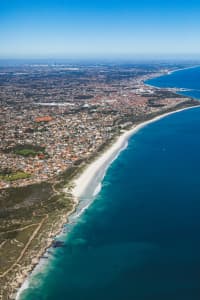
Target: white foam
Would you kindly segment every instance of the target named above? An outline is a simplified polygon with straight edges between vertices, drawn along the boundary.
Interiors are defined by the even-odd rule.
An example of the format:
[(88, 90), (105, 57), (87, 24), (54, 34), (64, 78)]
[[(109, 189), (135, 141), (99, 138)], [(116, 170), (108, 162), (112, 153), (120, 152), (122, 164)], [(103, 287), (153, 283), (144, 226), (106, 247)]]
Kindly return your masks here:
[[(132, 129), (123, 133), (111, 147), (92, 163), (86, 169), (74, 182), (75, 183), (75, 187), (73, 191), (74, 196), (80, 201), (75, 212), (70, 216), (68, 224), (76, 224), (76, 222), (83, 213), (90, 205), (100, 191), (102, 187), (102, 181), (105, 176), (106, 172), (109, 167), (113, 162), (119, 156), (121, 152), (127, 148), (129, 138), (133, 135), (138, 131), (147, 125), (163, 118), (169, 115), (182, 111), (198, 107), (198, 109), (200, 106), (185, 108), (158, 116), (151, 120), (142, 123), (136, 126)], [(49, 264), (49, 259), (45, 261), (41, 258), (38, 264), (33, 271), (27, 278), (19, 289), (16, 296), (16, 300), (20, 300), (20, 296), (22, 292), (28, 288), (30, 283), (30, 278), (37, 273), (41, 272), (45, 265)], [(87, 197), (84, 197), (88, 189), (88, 185), (90, 188), (90, 194), (87, 193)], [(62, 233), (58, 236), (60, 236), (64, 234), (66, 237), (66, 233)], [(86, 179), (86, 182), (83, 181)], [(92, 183), (95, 182), (95, 184)]]
[(97, 196), (101, 190), (102, 186), (101, 181), (97, 186), (94, 191), (93, 196)]
[(20, 298), (21, 293), (25, 290), (28, 289), (29, 285), (29, 278), (27, 278), (22, 285), (18, 290), (16, 296), (16, 300), (19, 300)]

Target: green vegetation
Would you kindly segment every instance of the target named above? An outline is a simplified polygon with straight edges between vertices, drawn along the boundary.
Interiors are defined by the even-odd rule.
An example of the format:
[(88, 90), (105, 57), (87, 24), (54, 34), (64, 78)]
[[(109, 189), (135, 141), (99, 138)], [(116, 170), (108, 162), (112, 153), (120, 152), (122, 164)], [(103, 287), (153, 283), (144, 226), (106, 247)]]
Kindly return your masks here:
[(25, 179), (30, 177), (30, 174), (26, 173), (22, 171), (17, 171), (12, 173), (10, 173), (4, 174), (6, 173), (0, 173), (0, 180), (4, 180), (9, 182), (14, 181), (21, 179)]
[(19, 149), (21, 150), (17, 150), (16, 149), (15, 154), (21, 155), (26, 157), (29, 156), (35, 156), (39, 153), (31, 149)]
[(4, 180), (9, 182), (14, 181), (21, 179), (25, 179), (30, 177), (30, 174), (27, 173), (23, 171), (19, 170), (15, 170), (15, 171), (8, 168), (4, 168), (6, 169), (0, 169), (0, 180)]
[(11, 150), (15, 153), (15, 154), (20, 155), (25, 157), (32, 156), (34, 157), (38, 155), (39, 154), (45, 154), (46, 156), (45, 149), (44, 147), (43, 147), (31, 145), (17, 145), (16, 147)]
[[(16, 273), (22, 272), (24, 268), (31, 265), (32, 260), (41, 249), (45, 249), (47, 242), (47, 238), (52, 231), (53, 237), (62, 223), (66, 220), (64, 216), (72, 209), (72, 199), (70, 194), (66, 194), (61, 190), (55, 188), (55, 184), (47, 183), (40, 183), (23, 187), (4, 189), (6, 190), (0, 190), (0, 295), (3, 295), (3, 299), (10, 299), (10, 295), (14, 292), (10, 283), (16, 278)], [(7, 173), (12, 172), (9, 170), (4, 170), (4, 175)], [(67, 183), (67, 174), (65, 180)], [(63, 187), (62, 183), (60, 187)]]
[[(67, 213), (72, 210), (73, 206), (72, 198), (70, 192), (70, 187), (72, 187), (71, 179), (86, 167), (86, 163), (89, 163), (108, 147), (108, 143), (105, 143), (84, 163), (77, 165), (73, 165), (57, 177), (54, 182), (45, 182), (24, 187), (12, 188), (0, 190), (0, 299), (2, 294), (4, 299), (10, 299), (10, 295), (15, 291), (11, 286), (11, 282), (16, 278), (16, 274), (22, 274), (32, 262), (38, 252), (46, 247), (48, 238), (55, 235), (62, 222), (65, 222), (65, 217)], [(19, 170), (14, 172), (13, 170), (5, 169), (0, 171), (0, 179), (6, 178), (10, 181), (19, 179), (29, 175)], [(24, 150), (31, 150), (40, 153), (44, 153), (45, 149), (41, 147), (36, 147), (29, 145), (18, 145), (10, 151), (19, 151), (24, 154)], [(124, 121), (130, 120), (136, 124), (154, 117), (160, 113), (157, 113), (147, 115), (137, 116), (128, 115)], [(200, 103), (188, 101), (177, 105), (176, 109), (189, 106)], [(176, 110), (174, 108), (162, 110), (163, 113)], [(62, 189), (68, 185), (68, 193)]]

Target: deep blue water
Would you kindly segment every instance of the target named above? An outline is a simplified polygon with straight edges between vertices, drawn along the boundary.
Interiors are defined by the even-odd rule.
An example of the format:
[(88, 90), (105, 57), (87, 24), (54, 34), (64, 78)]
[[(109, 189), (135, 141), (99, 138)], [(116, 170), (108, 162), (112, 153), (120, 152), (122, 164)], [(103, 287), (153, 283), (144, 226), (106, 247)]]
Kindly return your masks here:
[(196, 68), (185, 69), (173, 73), (168, 75), (159, 77), (149, 80), (145, 82), (149, 84), (157, 87), (168, 88), (180, 88), (189, 89), (188, 91), (180, 92), (178, 93), (200, 99), (200, 67), (194, 67)]
[(113, 299), (118, 300), (200, 300), (200, 107), (182, 112), (174, 114), (147, 126), (141, 130), (130, 139), (128, 148), (113, 162), (104, 179), (102, 189), (97, 198), (79, 219), (79, 220), (65, 240), (65, 247), (56, 250), (48, 267), (43, 271), (32, 277), (30, 288), (23, 293), (22, 300), (108, 300)]

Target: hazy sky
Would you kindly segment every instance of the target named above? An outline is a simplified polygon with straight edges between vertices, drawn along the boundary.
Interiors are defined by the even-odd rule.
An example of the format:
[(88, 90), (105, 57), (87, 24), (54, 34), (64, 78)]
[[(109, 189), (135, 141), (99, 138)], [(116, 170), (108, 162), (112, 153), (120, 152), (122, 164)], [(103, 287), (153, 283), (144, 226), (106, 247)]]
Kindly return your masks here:
[(108, 55), (115, 56), (119, 55), (152, 54), (200, 53), (200, 1), (188, 0), (189, 1), (179, 0), (102, 0), (0, 0), (0, 57), (55, 57)]

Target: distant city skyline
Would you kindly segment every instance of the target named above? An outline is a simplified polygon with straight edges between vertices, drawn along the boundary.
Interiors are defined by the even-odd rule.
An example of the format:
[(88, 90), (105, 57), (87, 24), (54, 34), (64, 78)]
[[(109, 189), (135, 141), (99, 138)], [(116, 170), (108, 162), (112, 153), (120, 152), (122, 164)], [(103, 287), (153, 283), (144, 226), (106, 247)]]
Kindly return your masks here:
[(199, 16), (200, 8), (200, 2), (193, 0), (185, 2), (179, 0), (173, 1), (141, 0), (136, 2), (128, 0), (121, 1), (117, 0), (112, 0), (108, 1), (104, 0), (99, 1), (64, 0), (50, 1), (28, 0), (30, 1), (20, 0), (4, 1), (0, 0), (0, 58), (48, 58), (57, 57), (66, 58), (87, 57), (85, 58), (98, 57), (140, 57), (160, 57), (169, 56), (176, 57), (180, 56), (185, 57), (197, 57), (200, 52), (200, 42), (199, 38), (200, 20)]

